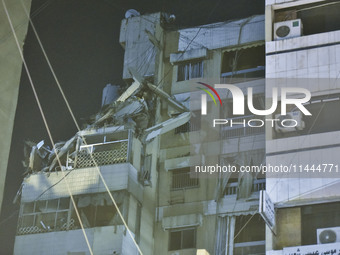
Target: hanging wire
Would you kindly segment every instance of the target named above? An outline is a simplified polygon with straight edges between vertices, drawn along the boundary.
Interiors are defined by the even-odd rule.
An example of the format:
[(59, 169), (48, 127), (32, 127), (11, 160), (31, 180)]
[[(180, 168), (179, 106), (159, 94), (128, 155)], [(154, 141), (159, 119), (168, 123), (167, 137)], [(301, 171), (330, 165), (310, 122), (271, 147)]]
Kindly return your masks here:
[[(21, 3), (23, 7), (31, 25), (39, 44), (42, 51), (55, 80), (64, 100), (75, 124), (79, 132), (80, 131), (81, 131), (79, 126), (76, 120), (73, 112), (64, 93), (51, 64), (42, 43), (39, 36), (26, 8), (21, 0)], [(91, 151), (90, 155), (91, 159), (94, 163), (95, 164), (95, 168), (97, 171), (109, 196), (113, 203), (118, 214), (122, 221), (139, 253), (142, 255), (143, 254), (133, 235), (126, 222), (115, 200), (112, 195), (110, 190), (101, 172), (100, 171), (99, 167), (93, 156)], [(80, 135), (84, 144), (88, 145), (87, 144), (85, 139), (84, 136)], [(57, 151), (56, 154), (57, 158), (58, 156), (58, 162), (59, 158)], [(61, 163), (59, 161), (60, 167), (61, 167)], [(54, 148), (54, 143), (53, 146)]]
[[(35, 99), (38, 105), (39, 110), (40, 112), (45, 126), (50, 140), (53, 145), (57, 158), (59, 165), (62, 170), (62, 166), (58, 155), (56, 150), (54, 146), (55, 145), (44, 113), (39, 99), (32, 79), (25, 59), (22, 51), (12, 23), (12, 21), (9, 15), (6, 4), (5, 4), (4, 0), (2, 0), (2, 3), (7, 17), (18, 49), (25, 69), (33, 91)], [(85, 240), (89, 250), (90, 254), (93, 255), (92, 249), (91, 247), (86, 233), (80, 216), (73, 196), (70, 189), (69, 185), (66, 179), (65, 178), (68, 192), (72, 201), (74, 208), (80, 224)], [(61, 171), (63, 175), (65, 175), (64, 171)]]

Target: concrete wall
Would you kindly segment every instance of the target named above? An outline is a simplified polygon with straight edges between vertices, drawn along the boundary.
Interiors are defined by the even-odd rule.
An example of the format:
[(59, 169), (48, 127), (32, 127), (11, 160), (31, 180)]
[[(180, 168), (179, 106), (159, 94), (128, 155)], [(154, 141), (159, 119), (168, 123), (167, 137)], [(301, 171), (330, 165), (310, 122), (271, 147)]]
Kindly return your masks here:
[(281, 249), (284, 247), (294, 246), (301, 245), (301, 212), (300, 208), (287, 208), (285, 209), (279, 209), (277, 212), (277, 229), (276, 242), (274, 245), (274, 249)]
[[(67, 187), (68, 183), (70, 190), (73, 195), (87, 194), (91, 193), (106, 192), (106, 190), (99, 176), (98, 171), (95, 167), (91, 168), (87, 168), (71, 170), (63, 172), (68, 176), (63, 179), (63, 173), (59, 172), (54, 172), (49, 175), (45, 173), (39, 173), (31, 175), (25, 179), (22, 194), (22, 202), (28, 202), (33, 201), (45, 191), (49, 188), (51, 188), (38, 199), (42, 200), (53, 199), (61, 197), (69, 197), (69, 193)], [(140, 200), (142, 197), (141, 188), (137, 180), (137, 171), (130, 163), (119, 164), (104, 166), (100, 166), (100, 171), (108, 186), (111, 191), (126, 189), (133, 192)]]
[(159, 41), (161, 36), (160, 24), (161, 14), (159, 13), (152, 14), (134, 17), (122, 20), (119, 41), (125, 49), (123, 73), (123, 79), (133, 78), (128, 69), (132, 68), (139, 72), (141, 76), (152, 76), (156, 74), (157, 63), (156, 59), (157, 59), (158, 48), (150, 40), (147, 31)]
[[(319, 134), (272, 140), (267, 142), (266, 150), (268, 154), (273, 152), (282, 153), (279, 155), (267, 156), (266, 160), (267, 164), (276, 165), (288, 165), (292, 164), (298, 166), (303, 164), (304, 168), (307, 164), (311, 165), (328, 164), (340, 164), (339, 156), (340, 151), (339, 147), (333, 147), (331, 146), (340, 142), (339, 138), (340, 132), (330, 132)], [(270, 194), (270, 196), (274, 203), (287, 202), (292, 200), (298, 202), (299, 200), (329, 198), (340, 196), (340, 190), (335, 188), (331, 189), (324, 189), (330, 185), (339, 185), (340, 181), (336, 172), (329, 173), (330, 168), (326, 168), (328, 172), (319, 174), (314, 172), (300, 174), (292, 173), (282, 173), (267, 175), (267, 190)], [(311, 149), (307, 149), (316, 147), (322, 146), (330, 148)], [(293, 151), (297, 149), (301, 151)]]
[[(17, 102), (22, 66), (22, 61), (4, 9), (1, 3), (0, 12), (0, 75), (0, 107), (1, 111), (0, 116), (1, 123), (0, 132), (0, 143), (1, 148), (0, 153), (0, 211), (2, 203), (6, 177), (7, 165), (11, 142), (12, 132)], [(6, 1), (7, 8), (14, 27), (16, 28), (16, 32), (21, 48), (22, 49), (28, 26), (28, 19), (22, 6), (20, 1)], [(31, 5), (31, 0), (24, 0), (23, 2), (29, 13)]]
[[(274, 54), (266, 56), (266, 78), (337, 78), (340, 68), (340, 41), (340, 31), (335, 31), (333, 32), (323, 33), (270, 42), (266, 42), (266, 54)], [(324, 46), (328, 44), (338, 44), (331, 46)], [(303, 48), (316, 47), (318, 48), (306, 49)]]

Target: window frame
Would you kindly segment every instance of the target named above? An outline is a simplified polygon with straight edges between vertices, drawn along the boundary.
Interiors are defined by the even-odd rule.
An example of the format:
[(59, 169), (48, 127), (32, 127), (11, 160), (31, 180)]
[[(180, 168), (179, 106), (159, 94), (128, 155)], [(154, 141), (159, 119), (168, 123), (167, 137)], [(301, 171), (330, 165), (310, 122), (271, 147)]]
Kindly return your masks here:
[[(199, 188), (199, 178), (190, 178), (191, 171), (190, 170), (190, 166), (188, 167), (179, 168), (171, 170), (171, 175), (172, 173), (171, 180), (171, 191), (181, 190), (186, 189), (195, 188)], [(178, 185), (174, 185), (174, 178), (179, 175), (189, 175), (189, 179), (192, 181), (186, 182), (190, 184), (182, 186), (182, 184)], [(181, 179), (183, 179), (182, 177)]]
[[(170, 229), (169, 232), (168, 250), (168, 251), (172, 251), (188, 249), (195, 249), (197, 246), (197, 227), (188, 227), (184, 228), (178, 228)], [(187, 231), (189, 230), (193, 230), (194, 232), (193, 243), (193, 247), (191, 247), (183, 248), (183, 231)], [(171, 233), (175, 233), (173, 232), (180, 232), (181, 234), (181, 239), (180, 248), (178, 249), (172, 249), (171, 246)]]
[[(188, 61), (181, 63), (180, 62), (177, 66), (177, 82), (179, 82), (193, 79), (198, 78), (203, 78), (204, 76), (204, 62), (201, 58), (201, 60)], [(194, 72), (195, 65), (197, 65), (198, 63), (198, 71), (197, 75), (192, 75), (196, 72)], [(180, 78), (180, 74), (184, 76)], [(183, 67), (183, 71), (181, 70)]]

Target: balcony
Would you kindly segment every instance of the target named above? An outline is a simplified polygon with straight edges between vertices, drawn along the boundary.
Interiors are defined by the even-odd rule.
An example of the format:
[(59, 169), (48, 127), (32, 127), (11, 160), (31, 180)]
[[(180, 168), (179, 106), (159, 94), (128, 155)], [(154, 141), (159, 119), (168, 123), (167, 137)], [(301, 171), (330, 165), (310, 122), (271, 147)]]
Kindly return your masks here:
[[(266, 184), (266, 180), (264, 179), (260, 179), (258, 180), (254, 180), (252, 188), (252, 192), (258, 192), (262, 190), (265, 190)], [(226, 196), (233, 195), (237, 194), (238, 182), (233, 182), (228, 184), (224, 192), (225, 197)]]
[(111, 191), (126, 190), (133, 193), (139, 200), (142, 200), (143, 193), (142, 188), (138, 181), (138, 171), (131, 163), (121, 163), (117, 164), (107, 165), (96, 167), (90, 167), (79, 169), (69, 170), (65, 170), (63, 174), (59, 172), (53, 172), (48, 175), (40, 172), (36, 174), (33, 174), (26, 178), (23, 183), (22, 195), (21, 202), (30, 202), (38, 199), (41, 200), (56, 199), (62, 197), (69, 197), (68, 187), (73, 196), (74, 195), (88, 194), (102, 192), (106, 192), (106, 188), (101, 180), (100, 172), (108, 187)]
[(80, 146), (80, 150), (77, 152), (75, 160), (74, 168), (80, 168), (93, 167), (97, 165), (101, 166), (121, 163), (125, 163), (129, 161), (129, 156), (131, 153), (131, 144), (129, 147), (128, 138), (123, 140), (114, 141), (110, 142), (93, 144)]
[(67, 162), (66, 169), (74, 168), (77, 169), (84, 168), (117, 164), (126, 163), (133, 163), (134, 158), (135, 160), (141, 155), (131, 155), (140, 150), (140, 143), (131, 130), (121, 130), (117, 131), (108, 129), (107, 131), (103, 130), (99, 130), (94, 133), (90, 131), (81, 131), (84, 133), (79, 133), (79, 137), (77, 143), (75, 157), (69, 156)]
[(221, 83), (226, 84), (235, 83), (239, 83), (253, 80), (258, 79), (263, 79), (265, 76), (265, 67), (263, 66), (257, 66), (257, 67), (234, 71), (235, 72), (226, 72), (221, 74)]
[[(88, 255), (90, 253), (85, 242), (84, 236), (81, 229), (75, 230), (45, 233), (17, 236), (15, 239), (14, 254), (16, 255), (27, 254), (29, 248), (29, 254), (79, 254)], [(138, 254), (136, 247), (134, 245), (130, 235), (123, 233), (126, 231), (123, 225), (116, 226), (110, 226), (85, 229), (86, 234), (94, 254)]]

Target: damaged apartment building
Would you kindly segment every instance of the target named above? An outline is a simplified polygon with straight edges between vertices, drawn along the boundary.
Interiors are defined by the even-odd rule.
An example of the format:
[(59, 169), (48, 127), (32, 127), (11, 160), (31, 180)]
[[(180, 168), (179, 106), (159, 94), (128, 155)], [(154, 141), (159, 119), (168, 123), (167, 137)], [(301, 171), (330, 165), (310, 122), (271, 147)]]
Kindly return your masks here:
[[(20, 202), (20, 212), (14, 250), (14, 254), (91, 254), (89, 246), (94, 254), (139, 254), (137, 245), (144, 254), (192, 255), (197, 254), (265, 254), (266, 224), (259, 213), (260, 191), (266, 189), (266, 180), (257, 175), (248, 173), (232, 175), (192, 176), (191, 168), (208, 164), (259, 165), (265, 162), (265, 128), (252, 129), (247, 126), (222, 127), (209, 131), (210, 115), (201, 115), (200, 99), (206, 84), (232, 83), (247, 94), (247, 87), (253, 87), (253, 101), (259, 108), (265, 106), (265, 15), (258, 15), (239, 20), (229, 21), (176, 30), (171, 29), (171, 16), (161, 13), (142, 15), (129, 11), (126, 19), (122, 20), (119, 41), (125, 51), (124, 59), (123, 78), (127, 85), (120, 95), (114, 92), (116, 87), (108, 86), (104, 90), (102, 109), (88, 121), (87, 126), (66, 142), (57, 143), (52, 149), (43, 143), (25, 142), (25, 177), (17, 197)], [(222, 118), (240, 119), (231, 112), (232, 95), (222, 90), (220, 96), (221, 107), (217, 107), (212, 98), (208, 98), (208, 109)], [(250, 111), (246, 109), (246, 118), (252, 118)]]

